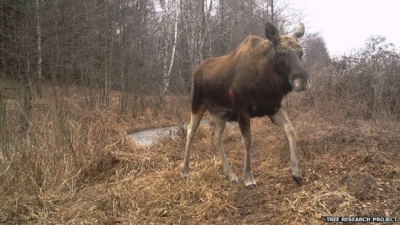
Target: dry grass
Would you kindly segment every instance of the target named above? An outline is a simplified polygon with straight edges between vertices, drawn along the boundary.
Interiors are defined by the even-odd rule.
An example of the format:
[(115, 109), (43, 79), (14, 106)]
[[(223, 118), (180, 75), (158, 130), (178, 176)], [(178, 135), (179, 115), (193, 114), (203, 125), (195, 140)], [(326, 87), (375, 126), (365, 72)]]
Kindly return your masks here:
[[(120, 117), (115, 112), (116, 105), (111, 105), (110, 110), (86, 110), (80, 103), (79, 90), (72, 90), (77, 95), (54, 102), (49, 98), (36, 102), (35, 117), (30, 136), (18, 133), (19, 112), (14, 98), (7, 100), (7, 125), (1, 132), (6, 139), (2, 139), (0, 163), (0, 222), (4, 224), (323, 224), (323, 216), (400, 216), (400, 134), (399, 123), (385, 120), (375, 121), (352, 118), (344, 115), (319, 113), (311, 108), (301, 107), (301, 102), (289, 98), (288, 113), (295, 127), (305, 179), (304, 185), (299, 187), (291, 178), (289, 169), (286, 138), (282, 130), (273, 125), (266, 117), (252, 120), (253, 144), (253, 170), (258, 186), (252, 190), (246, 189), (242, 183), (235, 185), (228, 183), (223, 173), (220, 158), (211, 146), (211, 127), (204, 127), (196, 137), (192, 148), (191, 173), (189, 178), (183, 179), (180, 173), (183, 160), (184, 138), (176, 140), (163, 140), (150, 147), (135, 146), (126, 136), (126, 131), (180, 122), (182, 118), (187, 119), (188, 113), (182, 111), (182, 116), (172, 116), (168, 119), (161, 117), (155, 120), (151, 114), (133, 119)], [(238, 129), (225, 134), (224, 143), (228, 157), (236, 174), (241, 175), (243, 163), (243, 152)], [(52, 96), (50, 91), (46, 96)]]

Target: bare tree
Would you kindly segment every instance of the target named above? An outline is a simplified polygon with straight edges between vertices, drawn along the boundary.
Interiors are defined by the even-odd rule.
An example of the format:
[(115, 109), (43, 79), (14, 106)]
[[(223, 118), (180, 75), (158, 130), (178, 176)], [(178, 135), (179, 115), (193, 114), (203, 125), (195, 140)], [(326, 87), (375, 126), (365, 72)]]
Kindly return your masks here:
[(182, 34), (180, 40), (180, 50), (179, 54), (183, 64), (188, 66), (184, 69), (188, 72), (184, 78), (191, 88), (193, 83), (191, 74), (193, 69), (200, 63), (204, 56), (209, 56), (213, 54), (211, 52), (207, 53), (207, 48), (212, 49), (212, 44), (206, 42), (207, 36), (211, 43), (210, 35), (211, 29), (210, 30), (211, 23), (210, 19), (213, 6), (213, 1), (210, 1), (208, 7), (205, 0), (198, 1), (190, 0), (185, 1), (181, 0), (181, 20)]
[(310, 68), (317, 69), (321, 69), (326, 67), (330, 64), (331, 60), (324, 39), (318, 34), (311, 34), (306, 37), (305, 36), (303, 43), (304, 48), (305, 52), (305, 56), (304, 57), (306, 61), (306, 65)]
[(36, 0), (36, 13), (35, 11), (36, 16), (36, 20), (37, 38), (37, 49), (38, 55), (37, 66), (38, 80), (42, 80), (42, 49), (41, 32), (41, 28), (40, 21), (41, 23), (40, 16), (40, 1), (38, 0)]
[(4, 23), (5, 25), (4, 1), (0, 1), (0, 78), (4, 79), (6, 76), (4, 69), (5, 65), (5, 50), (4, 52), (5, 46), (5, 42), (4, 38), (5, 32), (5, 28)]
[[(41, 0), (29, 1), (19, 1), (5, 0), (0, 2), (1, 77), (24, 80), (27, 72), (34, 75), (30, 83), (34, 84), (38, 80), (51, 78), (55, 85), (61, 85), (62, 94), (69, 95), (69, 84), (81, 84), (90, 88), (85, 91), (86, 106), (93, 107), (99, 105), (107, 106), (109, 103), (110, 89), (120, 90), (120, 113), (125, 114), (128, 109), (136, 110), (138, 96), (157, 92), (157, 104), (165, 105), (165, 97), (168, 93), (187, 92), (191, 85), (192, 71), (204, 58), (226, 54), (233, 50), (249, 34), (263, 35), (264, 22), (273, 18), (280, 28), (282, 24), (287, 24), (299, 17), (287, 17), (286, 1), (273, 0), (245, 0), (241, 1), (213, 0), (99, 0), (76, 1), (64, 0), (45, 1)], [(29, 9), (23, 13), (19, 4), (27, 4)], [(23, 14), (30, 18), (24, 29), (23, 19)], [(23, 31), (27, 31), (29, 36), (24, 36)]]
[(163, 33), (162, 37), (164, 38), (163, 55), (164, 60), (163, 65), (163, 85), (160, 96), (160, 105), (163, 106), (165, 105), (166, 95), (168, 91), (170, 84), (170, 77), (175, 58), (175, 54), (178, 35), (178, 14), (179, 6), (177, 1), (166, 1), (161, 4), (163, 9), (162, 16)]

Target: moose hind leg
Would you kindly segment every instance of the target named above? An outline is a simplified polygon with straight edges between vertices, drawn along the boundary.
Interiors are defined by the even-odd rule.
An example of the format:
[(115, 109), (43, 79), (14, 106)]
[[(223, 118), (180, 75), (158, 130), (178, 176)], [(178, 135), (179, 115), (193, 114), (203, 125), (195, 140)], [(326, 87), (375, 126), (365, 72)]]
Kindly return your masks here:
[(213, 133), (213, 142), (221, 157), (225, 174), (228, 180), (233, 183), (238, 183), (238, 179), (234, 173), (233, 172), (225, 153), (222, 142), (222, 135), (224, 131), (226, 124), (226, 120), (215, 118), (215, 127)]
[(289, 143), (290, 153), (290, 163), (292, 176), (294, 180), (297, 184), (301, 185), (302, 181), (302, 178), (300, 162), (299, 160), (297, 147), (296, 145), (295, 134), (293, 126), (289, 119), (287, 117), (284, 111), (280, 110), (278, 110), (274, 115), (270, 116), (272, 122), (279, 126), (283, 128), (286, 134)]
[(182, 172), (183, 176), (187, 177), (189, 175), (190, 167), (189, 169), (190, 153), (190, 147), (193, 140), (194, 134), (195, 134), (197, 130), (201, 120), (204, 114), (205, 110), (201, 110), (201, 111), (195, 113), (191, 112), (191, 118), (190, 122), (187, 127), (187, 133), (185, 150), (185, 154), (183, 168)]

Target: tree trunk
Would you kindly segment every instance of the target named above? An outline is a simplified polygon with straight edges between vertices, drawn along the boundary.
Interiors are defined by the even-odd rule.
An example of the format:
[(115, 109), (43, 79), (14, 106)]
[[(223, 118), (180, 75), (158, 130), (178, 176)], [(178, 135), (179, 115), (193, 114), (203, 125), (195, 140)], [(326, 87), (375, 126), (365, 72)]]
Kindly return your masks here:
[(270, 0), (271, 14), (271, 23), (274, 24), (275, 24), (275, 19), (274, 16), (275, 18), (274, 11), (274, 0)]
[(40, 4), (39, 0), (36, 0), (36, 8), (35, 12), (36, 16), (36, 21), (37, 41), (37, 52), (38, 56), (37, 65), (37, 71), (38, 75), (37, 78), (38, 82), (36, 84), (36, 89), (39, 97), (42, 98), (42, 92), (41, 87), (40, 85), (43, 78), (42, 75), (42, 49), (41, 32), (41, 28), (40, 21), (41, 23), (40, 14)]
[(24, 99), (22, 117), (22, 132), (25, 132), (28, 139), (30, 137), (30, 133), (33, 115), (33, 96), (32, 79), (30, 65), (29, 53), (26, 58), (26, 67), (25, 76), (26, 76), (24, 92)]
[(36, 0), (36, 18), (37, 22), (36, 26), (37, 30), (37, 44), (38, 58), (37, 65), (38, 75), (38, 79), (39, 81), (42, 80), (42, 48), (41, 37), (40, 14), (40, 5), (39, 0)]
[(0, 33), (1, 31), (0, 40), (0, 49), (1, 47), (0, 53), (1, 51), (0, 60), (0, 78), (4, 79), (6, 77), (5, 70), (5, 57), (4, 50), (5, 52), (4, 45), (4, 38), (5, 34), (4, 23), (5, 18), (4, 17), (4, 11), (3, 7), (4, 1), (0, 1), (0, 20), (1, 18), (0, 25)]
[(108, 52), (108, 46), (107, 33), (108, 35), (107, 28), (107, 20), (108, 22), (107, 13), (107, 4), (105, 4), (104, 7), (104, 21), (105, 25), (104, 30), (104, 42), (105, 40), (104, 46), (105, 44), (104, 51), (104, 56), (105, 54), (104, 63), (104, 85), (103, 94), (101, 98), (101, 102), (102, 106), (108, 107), (108, 102), (109, 104), (108, 97), (108, 90), (109, 82), (108, 84), (109, 78), (109, 71)]
[[(166, 97), (168, 90), (170, 82), (170, 76), (172, 69), (175, 57), (176, 45), (177, 43), (178, 31), (177, 27), (178, 23), (178, 7), (173, 7), (175, 8), (174, 25), (174, 29), (173, 34), (174, 34), (171, 53), (170, 61), (168, 64), (168, 46), (169, 38), (166, 38), (166, 44), (164, 57), (165, 57), (164, 63), (163, 82), (163, 88), (162, 93), (160, 97), (160, 104), (161, 106), (165, 106)], [(170, 30), (168, 28), (166, 33), (169, 37)]]

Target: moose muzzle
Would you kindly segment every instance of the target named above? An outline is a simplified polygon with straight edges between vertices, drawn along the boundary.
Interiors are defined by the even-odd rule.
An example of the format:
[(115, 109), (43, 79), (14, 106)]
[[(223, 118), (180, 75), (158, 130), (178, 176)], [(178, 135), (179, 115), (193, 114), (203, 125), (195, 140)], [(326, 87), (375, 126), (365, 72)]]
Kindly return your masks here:
[(296, 78), (298, 79), (294, 79), (292, 83), (294, 89), (299, 92), (307, 90), (310, 88), (310, 84), (308, 79), (300, 78)]

